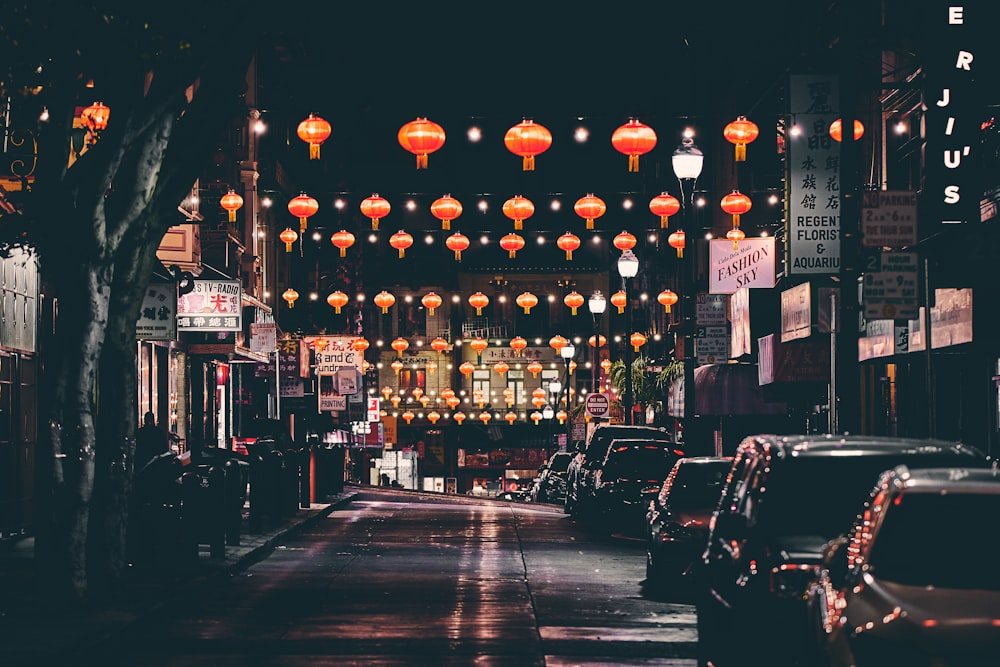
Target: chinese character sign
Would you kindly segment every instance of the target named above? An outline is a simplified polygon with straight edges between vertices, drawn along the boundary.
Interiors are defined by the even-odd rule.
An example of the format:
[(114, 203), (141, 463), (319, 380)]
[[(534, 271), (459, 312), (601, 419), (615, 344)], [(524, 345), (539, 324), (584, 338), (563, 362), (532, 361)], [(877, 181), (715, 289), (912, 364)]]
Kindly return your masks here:
[(177, 298), (177, 329), (185, 331), (242, 331), (242, 291), (239, 281), (203, 280), (194, 280), (193, 291)]
[[(339, 368), (352, 367), (360, 372), (364, 359), (363, 354), (353, 349), (351, 344), (357, 337), (343, 336), (323, 336), (319, 337), (306, 337), (305, 342), (316, 347), (315, 362), (315, 371), (316, 375), (327, 374), (334, 374)], [(317, 338), (322, 338), (325, 344), (321, 346), (314, 345)]]
[(147, 288), (144, 295), (139, 317), (136, 324), (136, 336), (138, 340), (176, 340), (177, 291), (175, 283), (150, 283)]

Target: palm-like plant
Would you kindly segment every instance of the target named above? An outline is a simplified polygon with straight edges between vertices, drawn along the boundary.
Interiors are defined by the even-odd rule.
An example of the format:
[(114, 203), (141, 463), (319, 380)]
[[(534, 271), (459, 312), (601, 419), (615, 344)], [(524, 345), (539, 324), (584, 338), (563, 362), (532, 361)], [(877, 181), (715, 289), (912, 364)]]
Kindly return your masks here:
[[(660, 403), (667, 393), (671, 384), (678, 378), (683, 376), (683, 360), (673, 360), (662, 370), (656, 373), (650, 373), (645, 370), (651, 360), (643, 355), (632, 360), (631, 371), (633, 403), (647, 408), (651, 405)], [(619, 397), (624, 396), (625, 380), (625, 364), (621, 359), (612, 364), (609, 370), (609, 379)]]

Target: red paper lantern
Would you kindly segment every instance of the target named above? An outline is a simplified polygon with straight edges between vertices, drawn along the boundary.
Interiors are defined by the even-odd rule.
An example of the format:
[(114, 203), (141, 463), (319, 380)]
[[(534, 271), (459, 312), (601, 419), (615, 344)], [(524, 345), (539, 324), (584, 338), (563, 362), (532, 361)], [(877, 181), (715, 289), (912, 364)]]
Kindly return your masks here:
[[(832, 138), (839, 143), (842, 141), (842, 119), (838, 118), (831, 125), (829, 129), (829, 133)], [(854, 119), (854, 140), (856, 141), (862, 138), (864, 131), (864, 126), (860, 120)]]
[(389, 400), (389, 398), (392, 394), (393, 393), (393, 389), (389, 386), (385, 386), (381, 391), (385, 399), (385, 400)]
[[(404, 366), (403, 362), (397, 359), (390, 364), (390, 366), (396, 375), (399, 375)], [(399, 396), (393, 396), (392, 400), (395, 408), (397, 406), (400, 399)]]
[(666, 314), (671, 312), (671, 306), (675, 305), (678, 301), (678, 295), (670, 289), (665, 289), (659, 293), (657, 299), (660, 304), (664, 305)]
[(376, 306), (380, 308), (383, 314), (388, 313), (388, 309), (394, 305), (395, 301), (395, 297), (390, 293), (384, 290), (383, 290), (374, 297), (373, 301)]
[(523, 221), (532, 216), (535, 210), (534, 204), (528, 199), (520, 195), (516, 195), (503, 203), (503, 214), (514, 222), (514, 229), (519, 230), (523, 229)]
[(614, 237), (613, 242), (614, 247), (621, 251), (634, 248), (637, 243), (637, 239), (631, 232), (623, 231)]
[(415, 415), (412, 411), (406, 410), (408, 411), (403, 412), (401, 416), (405, 420), (407, 424), (410, 424), (413, 419), (414, 419)]
[(457, 412), (452, 415), (453, 420), (457, 422), (460, 426), (463, 424), (467, 417), (463, 412)]
[(433, 425), (437, 423), (441, 416), (438, 412), (434, 411), (430, 411), (426, 416), (428, 420)]
[(525, 244), (524, 238), (517, 234), (511, 233), (503, 236), (499, 243), (501, 247), (509, 253), (509, 258), (513, 259), (516, 258), (516, 252), (524, 248)]
[(406, 249), (412, 246), (413, 242), (413, 236), (402, 230), (401, 230), (391, 236), (389, 242), (390, 246), (398, 250), (398, 258), (404, 258)]
[(639, 172), (639, 157), (651, 151), (657, 143), (657, 138), (654, 130), (650, 127), (635, 119), (630, 119), (628, 122), (615, 130), (611, 139), (612, 144), (616, 150), (628, 156), (628, 172)]
[(524, 292), (515, 299), (516, 304), (524, 309), (524, 314), (530, 314), (531, 308), (537, 305), (538, 299), (532, 292)]
[(514, 351), (516, 357), (520, 357), (522, 352), (527, 346), (527, 340), (521, 336), (517, 336), (512, 338), (509, 344)]
[(557, 241), (557, 245), (561, 250), (565, 251), (567, 260), (572, 260), (572, 253), (580, 247), (581, 243), (580, 238), (567, 231), (564, 235), (560, 236)]
[(430, 292), (422, 297), (421, 302), (424, 307), (428, 309), (428, 314), (431, 316), (435, 315), (436, 309), (442, 305), (443, 301), (441, 297), (434, 292)]
[(732, 192), (724, 196), (720, 204), (723, 211), (733, 216), (733, 226), (738, 227), (740, 223), (740, 215), (748, 212), (752, 206), (752, 201), (747, 195), (740, 193), (737, 189)]
[(510, 128), (505, 134), (504, 143), (508, 150), (514, 154), (522, 157), (522, 171), (533, 171), (535, 167), (535, 156), (545, 152), (552, 145), (552, 136), (550, 131), (545, 127), (529, 119), (524, 119), (522, 122)]
[(297, 232), (290, 228), (287, 228), (278, 235), (280, 240), (285, 243), (286, 248), (286, 252), (291, 252), (292, 246), (296, 240), (298, 240), (299, 236)]
[(91, 132), (98, 133), (106, 129), (109, 119), (110, 109), (101, 102), (98, 101), (83, 109), (81, 116), (86, 126)]
[(745, 239), (745, 233), (741, 229), (734, 227), (727, 232), (726, 238), (733, 242), (733, 248), (734, 250), (738, 249), (739, 242)]
[(340, 314), (342, 307), (348, 303), (349, 299), (347, 295), (343, 292), (338, 290), (329, 294), (327, 298), (327, 303), (334, 308), (336, 314)]
[(557, 353), (564, 347), (570, 343), (566, 338), (558, 334), (549, 339), (549, 346), (553, 348)]
[(492, 415), (486, 411), (480, 413), (478, 418), (485, 426), (492, 419)]
[(303, 193), (289, 201), (287, 207), (289, 213), (298, 218), (300, 222), (300, 233), (304, 233), (307, 227), (307, 219), (316, 213), (319, 207), (317, 200)]
[(754, 141), (759, 136), (759, 129), (757, 125), (741, 114), (737, 119), (729, 123), (724, 129), (724, 138), (731, 143), (735, 144), (735, 161), (740, 162), (745, 161), (746, 157), (746, 145)]
[(424, 169), (428, 168), (428, 155), (438, 150), (445, 144), (446, 134), (441, 126), (422, 117), (418, 117), (402, 126), (399, 131), (397, 137), (400, 144), (404, 149), (416, 155), (416, 169)]
[(671, 247), (676, 249), (678, 258), (682, 258), (686, 240), (686, 236), (683, 230), (672, 232), (668, 238), (668, 243)]
[(470, 246), (470, 241), (467, 237), (460, 233), (456, 232), (447, 238), (445, 242), (446, 247), (454, 252), (456, 261), (461, 261), (461, 253)]
[(372, 195), (364, 199), (360, 205), (360, 209), (363, 214), (371, 220), (372, 226), (372, 230), (378, 230), (380, 220), (388, 215), (391, 209), (391, 204), (375, 192)]
[(660, 194), (652, 198), (649, 203), (649, 210), (655, 215), (660, 216), (660, 227), (664, 229), (668, 228), (669, 217), (677, 213), (681, 207), (680, 201), (666, 192)]
[(489, 304), (489, 298), (481, 292), (477, 291), (468, 298), (468, 302), (472, 307), (476, 309), (476, 316), (482, 316), (482, 309)]
[[(430, 345), (432, 349), (436, 351), (439, 355), (443, 353), (448, 347), (448, 342), (444, 338), (440, 337), (436, 337), (431, 341)], [(443, 391), (441, 395), (444, 395)]]
[(586, 230), (594, 229), (594, 220), (604, 215), (606, 211), (606, 204), (602, 199), (592, 194), (588, 194), (578, 199), (574, 206), (574, 211), (586, 221)]
[(442, 222), (442, 230), (451, 230), (451, 221), (458, 217), (462, 214), (463, 210), (462, 204), (456, 199), (449, 194), (445, 194), (440, 198), (436, 199), (431, 205), (430, 209), (433, 216)]
[(481, 356), (482, 352), (488, 347), (488, 341), (481, 337), (476, 337), (470, 342), (470, 346), (477, 354), (477, 356)]
[(509, 425), (513, 425), (513, 424), (517, 419), (517, 414), (513, 412), (509, 412), (505, 414), (504, 420), (505, 419)]
[(601, 335), (593, 335), (588, 339), (588, 343), (590, 347), (603, 347), (607, 344), (607, 340), (605, 336)]
[(461, 403), (461, 399), (453, 395), (446, 398), (445, 401), (449, 408), (453, 410)]
[(543, 366), (540, 362), (536, 361), (531, 361), (527, 366), (527, 370), (531, 373), (533, 378), (537, 378), (539, 372), (543, 371)]
[(309, 154), (310, 160), (319, 159), (320, 155), (320, 147), (325, 140), (330, 136), (332, 129), (330, 123), (324, 119), (314, 114), (310, 113), (308, 117), (297, 125), (297, 135), (300, 139), (309, 144)]
[(299, 298), (299, 294), (295, 289), (290, 288), (283, 291), (282, 298), (288, 303), (289, 309), (294, 308), (295, 301)]
[(584, 305), (585, 301), (584, 297), (574, 290), (564, 297), (564, 304), (571, 309), (571, 313), (573, 316), (577, 315), (578, 308)]
[(618, 308), (618, 314), (622, 314), (628, 302), (628, 298), (626, 292), (621, 289), (610, 297), (610, 302)]
[(475, 371), (475, 367), (471, 362), (465, 362), (460, 365), (459, 370), (460, 373), (465, 376), (470, 376)]
[(228, 222), (236, 222), (236, 211), (240, 209), (244, 203), (244, 199), (231, 188), (227, 192), (220, 200), (220, 206), (228, 212)]
[(639, 352), (641, 346), (645, 345), (647, 341), (647, 337), (641, 333), (635, 332), (630, 337), (630, 343), (633, 347), (635, 352)]
[(500, 361), (494, 364), (493, 369), (499, 375), (503, 376), (509, 371), (509, 366), (506, 362)]
[(539, 411), (535, 411), (531, 413), (530, 417), (534, 422), (537, 427), (540, 421), (543, 417), (542, 413), (538, 412)]
[(391, 342), (390, 347), (398, 353), (398, 357), (402, 357), (404, 351), (408, 349), (409, 345), (408, 341), (403, 338), (396, 338)]
[(368, 340), (364, 338), (358, 338), (351, 342), (351, 348), (358, 352), (364, 353), (371, 346)]
[(346, 257), (346, 249), (352, 246), (355, 242), (355, 236), (351, 233), (343, 229), (331, 235), (331, 243), (339, 249), (339, 257)]

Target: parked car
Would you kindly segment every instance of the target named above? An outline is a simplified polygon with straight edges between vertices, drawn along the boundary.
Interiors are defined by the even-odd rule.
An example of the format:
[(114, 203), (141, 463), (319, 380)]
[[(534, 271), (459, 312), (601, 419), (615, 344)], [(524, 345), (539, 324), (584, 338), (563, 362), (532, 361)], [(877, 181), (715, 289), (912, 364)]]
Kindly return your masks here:
[(603, 461), (593, 468), (593, 496), (585, 502), (592, 509), (594, 518), (619, 531), (638, 535), (642, 533), (645, 517), (644, 490), (660, 483), (671, 468), (685, 454), (672, 443), (658, 440), (632, 438), (619, 438), (613, 440)]
[(1000, 571), (995, 562), (995, 532), (984, 526), (983, 519), (1000, 515), (1000, 474), (995, 470), (956, 468), (911, 469), (903, 465), (882, 475), (862, 513), (848, 533), (827, 545), (821, 570), (807, 593), (811, 635), (816, 642), (813, 664), (835, 666), (906, 665), (910, 667), (995, 664), (1000, 653)]
[(539, 475), (535, 480), (531, 488), (531, 498), (533, 502), (550, 503), (564, 501), (566, 489), (566, 471), (574, 455), (570, 452), (555, 452), (550, 457), (539, 469)]
[(589, 509), (586, 505), (588, 500), (593, 498), (593, 470), (605, 459), (612, 440), (619, 438), (643, 438), (668, 442), (672, 442), (671, 434), (664, 429), (656, 427), (601, 423), (590, 433), (587, 440), (578, 442), (575, 454), (567, 469), (567, 488), (564, 509), (567, 514), (576, 515)]
[[(848, 529), (880, 473), (901, 464), (923, 467), (954, 466), (988, 468), (991, 461), (975, 448), (955, 442), (856, 435), (781, 436), (757, 435), (746, 437), (739, 445), (718, 506), (710, 522), (706, 547), (696, 567), (697, 585), (695, 592), (700, 657), (720, 667), (745, 663), (744, 658), (750, 649), (767, 664), (782, 664), (801, 654), (806, 633), (805, 590), (822, 559), (824, 544)], [(781, 641), (774, 641), (774, 628), (782, 628)]]
[(704, 549), (707, 541), (709, 521), (719, 502), (722, 489), (733, 462), (733, 457), (711, 456), (683, 457), (675, 463), (664, 481), (646, 504), (645, 533), (647, 539), (646, 584), (652, 587), (664, 590), (674, 588), (687, 576)]

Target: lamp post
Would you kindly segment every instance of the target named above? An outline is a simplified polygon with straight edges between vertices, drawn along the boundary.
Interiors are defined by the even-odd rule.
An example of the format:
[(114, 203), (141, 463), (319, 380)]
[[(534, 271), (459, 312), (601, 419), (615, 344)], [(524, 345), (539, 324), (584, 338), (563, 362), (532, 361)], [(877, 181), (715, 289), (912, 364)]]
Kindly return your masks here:
[(598, 379), (600, 366), (599, 350), (600, 346), (600, 316), (605, 312), (607, 305), (607, 301), (604, 295), (599, 290), (595, 290), (588, 300), (588, 307), (593, 317), (594, 329), (594, 346), (592, 374), (592, 393), (599, 393), (599, 387)]
[[(694, 350), (696, 327), (695, 307), (696, 303), (697, 275), (696, 232), (692, 208), (695, 184), (702, 171), (705, 156), (694, 144), (692, 136), (686, 132), (681, 144), (672, 154), (672, 166), (681, 188), (682, 218), (681, 225), (685, 235), (685, 251), (680, 270), (680, 283), (683, 302), (682, 302), (684, 353), (683, 365), (684, 373), (684, 424), (685, 430), (692, 426), (695, 414), (695, 391), (694, 372), (697, 359)], [(695, 434), (689, 433), (685, 441)]]
[(564, 387), (566, 402), (566, 409), (567, 413), (571, 413), (570, 396), (570, 363), (573, 359), (575, 355), (576, 349), (572, 343), (570, 343), (560, 348), (559, 353), (565, 363), (566, 373)]
[(631, 297), (628, 293), (628, 280), (635, 277), (638, 272), (639, 260), (630, 249), (625, 249), (617, 261), (617, 269), (622, 279), (622, 289), (626, 292), (627, 300), (625, 311), (625, 327), (624, 342), (625, 346), (624, 373), (624, 393), (623, 397), (624, 423), (628, 425), (632, 425), (633, 384), (632, 379), (632, 348), (630, 343), (631, 329)]

